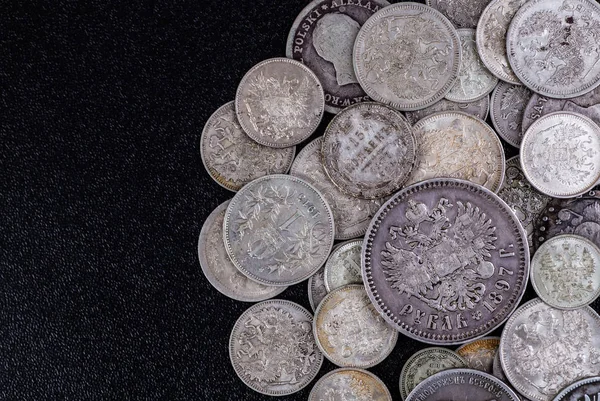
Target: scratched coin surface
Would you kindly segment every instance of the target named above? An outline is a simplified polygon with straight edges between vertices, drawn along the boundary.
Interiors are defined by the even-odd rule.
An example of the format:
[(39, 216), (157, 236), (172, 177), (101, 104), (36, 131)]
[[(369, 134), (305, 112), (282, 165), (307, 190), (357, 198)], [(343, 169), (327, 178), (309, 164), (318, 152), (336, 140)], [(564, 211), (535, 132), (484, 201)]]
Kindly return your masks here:
[(248, 308), (237, 320), (232, 330), (229, 343), (230, 360), (237, 375), (247, 386), (256, 391), (270, 396), (280, 396), (292, 394), (307, 386), (317, 375), (323, 362), (323, 355), (316, 345), (312, 329), (313, 318), (310, 312), (299, 305), (289, 301), (277, 299), (262, 302)]
[(316, 341), (320, 349), (329, 360), (338, 366), (366, 368), (374, 366), (384, 360), (392, 352), (398, 337), (398, 332), (388, 325), (376, 311), (368, 297), (363, 285), (348, 285), (336, 289), (329, 293), (321, 303), (315, 313), (313, 328)]
[(250, 138), (263, 145), (278, 148), (290, 147), (306, 140), (315, 130), (321, 121), (324, 111), (324, 94), (323, 89), (317, 77), (308, 67), (297, 61), (285, 58), (274, 58), (263, 61), (251, 68), (242, 79), (236, 92), (235, 105), (236, 113), (240, 125)]
[(333, 252), (328, 259), (324, 268), (324, 279), (327, 292), (330, 292), (335, 289), (350, 284), (362, 284), (361, 265), (361, 255), (362, 239), (350, 241)]
[(435, 103), (447, 94), (457, 79), (461, 56), (460, 42), (455, 27), (438, 11), (422, 4), (408, 2), (394, 4), (375, 13), (363, 26), (359, 32), (354, 46), (353, 57), (354, 67), (357, 79), (365, 91), (373, 100), (388, 104), (399, 110), (417, 110)]
[(354, 238), (363, 236), (374, 214), (384, 202), (385, 198), (367, 200), (354, 197), (343, 193), (331, 180), (327, 175), (323, 166), (321, 154), (322, 142), (321, 136), (308, 144), (300, 151), (291, 167), (290, 174), (303, 179), (315, 187), (325, 198), (333, 213), (335, 224), (335, 239), (340, 240)]
[(323, 0), (313, 0), (300, 13), (293, 24), (288, 37), (286, 49), (286, 56), (301, 62), (307, 66), (316, 74), (324, 89), (325, 95), (325, 111), (335, 114), (349, 105), (369, 100), (368, 96), (360, 86), (354, 72), (352, 57), (354, 42), (361, 26), (373, 13), (390, 4), (384, 0), (357, 1)]
[(531, 400), (546, 401), (552, 400), (560, 390), (579, 379), (600, 374), (600, 317), (588, 306), (575, 310), (562, 310), (553, 308), (537, 298), (522, 305), (509, 319), (502, 334), (500, 348), (502, 366), (507, 377), (516, 390)]
[(459, 103), (444, 99), (441, 100), (432, 105), (420, 110), (405, 112), (405, 115), (410, 124), (413, 125), (420, 120), (434, 113), (445, 111), (460, 111), (474, 116), (482, 120), (486, 120), (489, 109), (489, 96), (485, 96), (479, 100), (467, 103)]
[(309, 401), (392, 401), (391, 394), (383, 382), (375, 375), (365, 370), (359, 369), (341, 368), (332, 371), (323, 376), (314, 386), (309, 396)]
[(342, 191), (352, 196), (365, 199), (375, 199), (388, 196), (402, 187), (414, 169), (416, 154), (416, 146), (412, 128), (401, 113), (385, 105), (371, 102), (367, 102), (348, 107), (334, 117), (327, 128), (322, 143), (323, 165), (328, 176)]
[(519, 149), (524, 133), (522, 130), (522, 122), (526, 106), (533, 93), (527, 87), (501, 82), (497, 86), (491, 96), (490, 107), (490, 114), (493, 125), (498, 135), (511, 145)]
[(458, 28), (476, 28), (480, 17), (483, 11), (489, 2), (489, 0), (426, 0), (427, 5), (432, 7), (438, 10), (454, 24)]
[(492, 192), (480, 186), (463, 180), (437, 179), (426, 181), (404, 189), (393, 196), (376, 214), (365, 236), (362, 252), (363, 280), (369, 296), (375, 307), (388, 323), (405, 335), (423, 342), (434, 344), (460, 344), (487, 334), (503, 323), (517, 306), (525, 290), (529, 273), (529, 253), (525, 233), (519, 221), (510, 208)]
[(479, 370), (491, 374), (493, 373), (493, 368), (494, 358), (498, 350), (500, 342), (500, 337), (486, 337), (475, 340), (463, 345), (456, 350), (456, 353), (462, 357), (466, 362), (468, 368)]
[(554, 401), (597, 401), (600, 396), (600, 377), (593, 377), (577, 381), (564, 389), (554, 398)]
[(313, 187), (301, 179), (287, 175), (272, 175), (257, 179), (243, 187), (231, 201), (227, 209), (224, 222), (224, 239), (227, 252), (235, 266), (247, 277), (262, 284), (279, 286), (295, 284), (312, 276), (325, 262), (333, 245), (334, 235), (334, 226), (333, 217), (324, 197)]
[(592, 0), (528, 0), (516, 13), (507, 32), (507, 51), (510, 64), (520, 81), (534, 91), (542, 95), (554, 98), (571, 98), (589, 92), (600, 84), (600, 4)]
[(309, 278), (308, 283), (308, 291), (309, 303), (314, 313), (320, 303), (324, 298), (327, 294), (327, 290), (325, 286), (324, 275), (324, 266), (319, 271)]

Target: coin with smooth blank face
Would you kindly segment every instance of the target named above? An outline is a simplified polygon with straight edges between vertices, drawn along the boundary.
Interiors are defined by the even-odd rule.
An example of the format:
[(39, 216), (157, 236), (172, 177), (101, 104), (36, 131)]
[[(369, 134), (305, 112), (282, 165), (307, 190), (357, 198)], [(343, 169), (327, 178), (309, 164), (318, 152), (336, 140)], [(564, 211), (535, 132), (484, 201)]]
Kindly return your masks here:
[(328, 292), (348, 284), (362, 284), (362, 280), (360, 260), (361, 255), (362, 239), (358, 239), (347, 243), (336, 250), (331, 254), (326, 263), (324, 269), (324, 278), (325, 286)]
[(579, 401), (583, 400), (588, 401), (597, 400), (600, 393), (600, 377), (593, 377), (577, 381), (564, 389), (554, 398), (554, 401)]
[(475, 340), (463, 345), (456, 350), (456, 353), (462, 357), (466, 362), (468, 368), (479, 370), (491, 374), (493, 373), (493, 366), (494, 358), (497, 352), (500, 342), (500, 337), (486, 337)]
[(441, 100), (432, 105), (420, 110), (405, 112), (405, 115), (410, 124), (413, 125), (420, 120), (434, 113), (445, 111), (459, 111), (476, 117), (482, 120), (486, 120), (489, 112), (489, 96), (485, 96), (477, 101), (466, 103), (459, 103), (444, 99)]
[(309, 396), (309, 401), (321, 401), (325, 400), (330, 401), (392, 401), (392, 397), (384, 383), (377, 377), (366, 370), (358, 369), (341, 368), (332, 371), (323, 376), (314, 386)]
[(521, 85), (515, 85), (504, 82), (500, 82), (496, 87), (491, 95), (490, 108), (490, 114), (493, 126), (500, 137), (514, 147), (519, 148), (524, 134), (522, 130), (522, 122), (525, 109), (533, 93), (528, 88)]

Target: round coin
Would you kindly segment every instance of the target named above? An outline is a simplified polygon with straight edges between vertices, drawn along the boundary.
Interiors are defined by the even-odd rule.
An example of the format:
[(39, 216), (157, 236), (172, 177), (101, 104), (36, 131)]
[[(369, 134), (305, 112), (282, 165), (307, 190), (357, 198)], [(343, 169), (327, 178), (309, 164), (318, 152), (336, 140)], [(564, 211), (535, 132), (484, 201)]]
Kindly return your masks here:
[(564, 389), (555, 397), (553, 401), (579, 401), (583, 400), (588, 401), (597, 401), (600, 393), (600, 377), (591, 377), (593, 378), (588, 378), (575, 382)]
[(333, 401), (342, 400), (365, 401), (392, 401), (392, 397), (384, 383), (375, 375), (365, 370), (359, 369), (340, 368), (332, 371), (323, 376), (314, 386), (309, 396), (309, 401), (320, 401), (324, 400)]
[(438, 10), (454, 24), (458, 28), (476, 28), (481, 15), (483, 11), (489, 2), (489, 0), (426, 0), (427, 5), (432, 7)]
[(500, 342), (500, 337), (487, 337), (475, 340), (463, 345), (456, 350), (456, 353), (462, 357), (466, 362), (468, 368), (479, 370), (491, 374), (493, 373), (493, 368), (494, 358), (497, 353)]
[(333, 245), (334, 235), (334, 225), (332, 213), (323, 196), (313, 186), (298, 178), (286, 175), (272, 175), (257, 179), (243, 187), (231, 201), (227, 209), (224, 221), (224, 239), (227, 252), (235, 266), (247, 277), (262, 284), (281, 286), (295, 284), (312, 276), (325, 262)]
[(482, 120), (486, 120), (489, 109), (489, 96), (486, 96), (476, 101), (467, 103), (459, 103), (444, 99), (441, 100), (432, 105), (420, 110), (412, 111), (407, 111), (405, 115), (410, 124), (413, 125), (420, 120), (434, 113), (445, 111), (460, 111), (474, 116)]
[(324, 283), (328, 293), (335, 289), (350, 284), (362, 284), (361, 265), (361, 255), (362, 239), (349, 242), (335, 250), (330, 256), (327, 261), (324, 268)]
[(521, 85), (517, 85), (501, 82), (497, 86), (491, 96), (490, 109), (491, 120), (498, 135), (511, 145), (519, 149), (524, 132), (522, 130), (522, 123), (524, 112), (532, 93), (529, 89)]
[(492, 367), (493, 373), (494, 376), (498, 378), (504, 382), (507, 382), (508, 380), (505, 375), (501, 365), (500, 355), (499, 348), (498, 349), (495, 355)]
[(327, 290), (325, 286), (324, 275), (324, 267), (308, 279), (308, 296), (310, 305), (314, 313), (321, 301), (324, 299), (327, 294)]

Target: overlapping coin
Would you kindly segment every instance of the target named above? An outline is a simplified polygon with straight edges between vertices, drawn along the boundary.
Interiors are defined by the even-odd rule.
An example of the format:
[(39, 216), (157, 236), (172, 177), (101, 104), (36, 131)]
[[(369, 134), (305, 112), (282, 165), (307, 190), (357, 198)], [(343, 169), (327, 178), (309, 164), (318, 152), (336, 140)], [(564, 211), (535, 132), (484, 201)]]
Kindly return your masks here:
[(600, 393), (600, 377), (593, 377), (577, 381), (564, 389), (554, 398), (554, 401), (578, 401), (583, 400), (588, 401), (597, 400)]
[(328, 292), (340, 287), (350, 284), (362, 284), (361, 263), (361, 257), (362, 239), (351, 241), (346, 243), (337, 249), (331, 254), (324, 267), (324, 284)]
[(320, 401), (324, 400), (331, 401), (343, 400), (370, 401), (392, 401), (391, 394), (383, 382), (375, 375), (365, 370), (358, 369), (341, 368), (332, 371), (323, 376), (314, 386), (309, 396), (309, 401)]
[(501, 82), (496, 87), (491, 95), (490, 106), (490, 114), (493, 126), (500, 137), (514, 147), (519, 148), (524, 134), (522, 130), (522, 124), (524, 112), (532, 93), (527, 87)]
[(466, 103), (459, 103), (444, 99), (441, 100), (428, 107), (418, 110), (405, 112), (405, 115), (410, 124), (413, 125), (423, 118), (435, 113), (445, 111), (459, 111), (476, 117), (482, 120), (486, 120), (489, 110), (489, 96), (485, 96), (477, 101)]
[(475, 340), (463, 345), (456, 350), (456, 353), (464, 359), (468, 368), (479, 370), (491, 374), (493, 373), (493, 367), (494, 359), (499, 347), (500, 341), (500, 337), (485, 337), (480, 339)]

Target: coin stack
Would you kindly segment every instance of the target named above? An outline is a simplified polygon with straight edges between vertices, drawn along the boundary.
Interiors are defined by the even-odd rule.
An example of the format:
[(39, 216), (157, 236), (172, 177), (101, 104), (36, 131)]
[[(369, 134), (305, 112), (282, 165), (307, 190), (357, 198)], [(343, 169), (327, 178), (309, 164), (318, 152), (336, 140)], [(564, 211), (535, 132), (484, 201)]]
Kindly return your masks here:
[[(198, 243), (199, 264), (210, 283), (223, 294), (239, 301), (256, 302), (241, 315), (232, 330), (229, 347), (233, 369), (244, 383), (260, 393), (276, 396), (293, 394), (313, 382), (325, 358), (339, 367), (314, 383), (308, 400), (392, 400), (391, 393), (382, 381), (367, 370), (385, 359), (403, 336), (431, 345), (408, 358), (399, 377), (400, 396), (406, 401), (478, 400), (597, 400), (600, 393), (600, 316), (589, 306), (600, 294), (600, 175), (600, 7), (594, 0), (427, 0), (427, 5), (408, 2), (390, 4), (384, 0), (314, 0), (301, 11), (289, 33), (285, 58), (273, 58), (255, 65), (240, 81), (235, 100), (221, 107), (208, 119), (200, 139), (201, 159), (213, 180), (237, 194), (215, 210), (203, 224)], [(313, 312), (285, 299), (275, 299), (287, 286), (308, 281), (308, 298)], [(325, 112), (335, 114), (322, 135), (313, 138)], [(539, 298), (520, 304), (529, 282)], [(510, 149), (518, 149), (518, 155), (504, 160)], [(500, 338), (488, 336), (503, 325)]]

